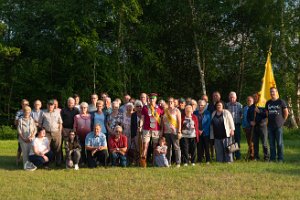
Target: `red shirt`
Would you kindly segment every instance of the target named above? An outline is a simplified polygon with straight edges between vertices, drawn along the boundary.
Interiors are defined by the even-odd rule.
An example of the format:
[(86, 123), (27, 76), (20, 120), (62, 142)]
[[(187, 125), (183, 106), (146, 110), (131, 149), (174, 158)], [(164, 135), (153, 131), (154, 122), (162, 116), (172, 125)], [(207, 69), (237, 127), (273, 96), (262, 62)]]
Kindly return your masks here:
[[(145, 105), (142, 110), (142, 115), (144, 116), (144, 120), (143, 129), (146, 130), (160, 130), (160, 125), (157, 121), (152, 115), (150, 109), (150, 107), (148, 110), (148, 106)], [(154, 113), (155, 111), (158, 114), (160, 119), (164, 112), (162, 111), (164, 110), (159, 107), (156, 104)], [(153, 121), (151, 124), (151, 120)], [(152, 124), (152, 126), (149, 125)]]
[(114, 136), (109, 137), (109, 142), (108, 140), (109, 145), (109, 149), (122, 148), (128, 147), (127, 142), (127, 138), (126, 136), (121, 134), (119, 138), (120, 139), (116, 139), (116, 136), (112, 135)]

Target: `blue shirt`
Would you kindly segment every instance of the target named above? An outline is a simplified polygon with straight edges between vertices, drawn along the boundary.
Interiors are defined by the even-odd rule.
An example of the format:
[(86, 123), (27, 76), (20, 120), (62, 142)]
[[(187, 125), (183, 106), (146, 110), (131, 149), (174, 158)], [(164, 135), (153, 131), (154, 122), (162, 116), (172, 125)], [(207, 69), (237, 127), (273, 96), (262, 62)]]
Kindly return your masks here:
[(249, 106), (245, 106), (243, 109), (243, 112), (242, 125), (243, 128), (250, 128), (251, 126), (247, 118), (247, 117)]
[(85, 146), (96, 147), (96, 148), (102, 146), (103, 146), (107, 147), (107, 143), (105, 134), (101, 132), (98, 137), (93, 133), (95, 132), (90, 132), (86, 137), (85, 142)]
[(105, 127), (106, 117), (105, 115), (102, 111), (102, 114), (98, 114), (96, 111), (94, 114), (94, 125), (96, 124), (100, 124), (101, 126), (101, 131), (105, 134), (107, 133), (106, 126)]

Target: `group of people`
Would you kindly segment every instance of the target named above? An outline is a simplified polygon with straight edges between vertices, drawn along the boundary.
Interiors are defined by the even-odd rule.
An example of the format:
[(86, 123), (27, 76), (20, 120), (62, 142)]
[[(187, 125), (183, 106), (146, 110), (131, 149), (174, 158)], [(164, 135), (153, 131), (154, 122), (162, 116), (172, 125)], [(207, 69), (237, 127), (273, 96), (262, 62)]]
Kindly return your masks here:
[[(159, 167), (170, 167), (174, 162), (176, 167), (193, 165), (197, 162), (202, 163), (204, 159), (208, 165), (214, 157), (217, 162), (225, 162), (229, 163), (241, 159), (240, 146), (242, 127), (246, 135), (248, 146), (247, 160), (259, 160), (259, 140), (263, 143), (264, 160), (283, 162), (283, 125), (288, 115), (286, 103), (278, 97), (278, 92), (276, 88), (270, 88), (271, 98), (264, 107), (258, 107), (259, 93), (247, 97), (247, 105), (243, 107), (241, 103), (237, 102), (237, 96), (235, 92), (229, 92), (229, 103), (224, 103), (219, 92), (215, 91), (212, 96), (212, 101), (208, 103), (208, 98), (205, 94), (198, 102), (191, 98), (185, 98), (176, 99), (170, 96), (167, 101), (161, 100), (157, 102), (158, 95), (154, 93), (148, 94), (142, 92), (139, 99), (132, 99), (129, 94), (124, 95), (123, 102), (118, 98), (112, 102), (107, 93), (102, 93), (99, 100), (97, 94), (92, 94), (90, 104), (80, 101), (79, 94), (68, 98), (66, 107), (60, 110), (57, 99), (52, 99), (47, 102), (47, 108), (43, 110), (41, 100), (36, 100), (32, 110), (26, 98), (22, 100), (22, 109), (16, 113), (15, 122), (17, 126), (19, 146), (17, 155), (19, 160), (22, 151), (24, 170), (34, 170), (38, 167), (49, 168), (49, 162), (55, 161), (56, 165), (60, 166), (65, 163), (66, 168), (73, 168), (78, 171), (79, 166), (87, 165), (90, 169), (101, 165), (105, 167), (109, 165), (116, 166), (140, 165), (145, 167), (147, 162)], [(234, 152), (229, 151), (227, 147), (235, 143), (240, 147)], [(62, 152), (65, 148), (65, 156)]]

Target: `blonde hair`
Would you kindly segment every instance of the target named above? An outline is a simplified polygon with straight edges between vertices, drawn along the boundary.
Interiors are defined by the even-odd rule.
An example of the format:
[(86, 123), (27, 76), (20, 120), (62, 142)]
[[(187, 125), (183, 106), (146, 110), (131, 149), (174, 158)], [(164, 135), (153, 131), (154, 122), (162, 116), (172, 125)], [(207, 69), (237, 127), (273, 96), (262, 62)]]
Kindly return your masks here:
[(25, 106), (24, 108), (24, 112), (31, 112), (31, 108), (29, 106)]

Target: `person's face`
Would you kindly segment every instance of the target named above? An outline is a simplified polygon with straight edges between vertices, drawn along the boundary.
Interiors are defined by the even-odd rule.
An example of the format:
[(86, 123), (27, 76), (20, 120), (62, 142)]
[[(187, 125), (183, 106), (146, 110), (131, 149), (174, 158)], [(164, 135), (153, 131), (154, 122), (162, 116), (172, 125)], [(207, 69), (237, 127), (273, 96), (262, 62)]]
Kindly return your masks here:
[(115, 130), (115, 134), (116, 136), (120, 136), (120, 135), (122, 132), (122, 128), (121, 127), (117, 127)]
[(130, 101), (130, 97), (131, 96), (127, 95), (125, 96), (124, 97), (124, 103), (128, 103)]
[(80, 98), (79, 97), (75, 97), (75, 104), (78, 105), (80, 101)]
[(229, 100), (231, 103), (235, 103), (237, 99), (236, 95), (231, 95), (229, 96)]
[(272, 99), (276, 99), (277, 97), (277, 89), (273, 88), (270, 90), (270, 95)]
[(110, 107), (111, 103), (111, 100), (110, 99), (106, 99), (105, 102), (106, 107)]
[(41, 138), (45, 137), (46, 133), (45, 130), (41, 130), (38, 135), (39, 138)]
[(96, 103), (98, 99), (96, 95), (92, 95), (91, 98), (91, 103), (96, 104)]
[(40, 110), (42, 105), (40, 101), (36, 101), (34, 105), (35, 110)]
[(253, 95), (254, 103), (257, 103), (259, 101), (259, 97), (258, 94), (255, 94)]
[(185, 109), (185, 112), (186, 116), (191, 116), (191, 115), (193, 111), (191, 106), (187, 106)]
[(104, 106), (102, 102), (101, 103), (97, 103), (97, 111), (102, 111), (102, 110)]
[(160, 101), (159, 104), (160, 107), (164, 108), (165, 106), (165, 102), (164, 101)]
[(192, 102), (192, 107), (194, 112), (195, 111), (197, 107), (197, 103), (196, 102)]
[(208, 96), (207, 95), (203, 95), (202, 97), (202, 101), (203, 100), (206, 102), (208, 102)]
[(149, 101), (150, 99), (150, 104), (155, 105), (156, 104), (156, 100), (158, 99), (155, 98), (150, 98)]
[(253, 98), (252, 97), (248, 97), (247, 100), (247, 105), (250, 106), (253, 104)]
[(221, 98), (219, 93), (214, 93), (213, 96), (213, 101), (215, 102), (220, 101)]
[(132, 113), (133, 111), (133, 107), (131, 106), (127, 106), (126, 109), (127, 113)]
[(178, 107), (179, 104), (177, 99), (174, 99), (174, 107)]
[(220, 112), (223, 111), (223, 104), (222, 103), (218, 103), (216, 106), (216, 110)]
[(160, 146), (164, 146), (165, 145), (165, 141), (161, 139), (160, 141), (159, 139), (159, 144)]
[(169, 108), (174, 108), (175, 107), (174, 104), (174, 99), (170, 99), (169, 98), (168, 103)]
[(24, 101), (21, 105), (23, 110), (26, 106), (29, 106), (29, 102), (27, 101)]
[(101, 98), (104, 102), (106, 100), (107, 96), (106, 94), (102, 94)]
[(119, 105), (117, 103), (113, 103), (112, 108), (114, 111), (119, 110)]
[(94, 128), (94, 132), (96, 135), (100, 135), (101, 131), (101, 127), (99, 126), (95, 126)]
[(199, 110), (202, 111), (203, 111), (206, 105), (203, 101), (199, 101)]
[(55, 105), (53, 104), (48, 104), (47, 108), (48, 106), (48, 111), (51, 112), (53, 112), (55, 108)]
[(24, 117), (27, 117), (25, 118), (29, 117), (31, 112), (29, 110), (25, 110), (27, 111), (24, 111)]
[(54, 100), (54, 109), (58, 108), (58, 101), (56, 100)]
[(81, 106), (81, 111), (84, 115), (85, 114), (88, 112), (88, 107), (86, 106)]
[(180, 109), (184, 109), (186, 105), (186, 103), (184, 102), (179, 102), (179, 107)]
[(147, 98), (146, 94), (141, 94), (140, 99), (143, 103), (146, 103), (147, 102)]
[(74, 108), (75, 104), (75, 101), (72, 99), (71, 98), (68, 102), (68, 106), (70, 109)]
[(75, 133), (74, 132), (70, 132), (69, 137), (71, 140), (74, 140), (75, 136)]

